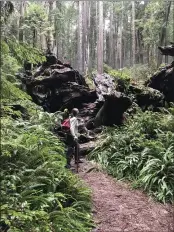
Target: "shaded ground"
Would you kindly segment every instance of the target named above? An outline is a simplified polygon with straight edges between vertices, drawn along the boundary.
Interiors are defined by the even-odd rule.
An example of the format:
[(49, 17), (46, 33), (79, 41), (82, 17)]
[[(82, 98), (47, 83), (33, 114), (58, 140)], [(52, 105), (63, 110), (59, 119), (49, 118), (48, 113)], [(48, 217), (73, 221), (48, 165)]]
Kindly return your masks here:
[(80, 164), (79, 171), (80, 176), (87, 184), (92, 190), (93, 204), (93, 209), (94, 219), (97, 226), (98, 227), (91, 232), (146, 232), (174, 232), (174, 209), (169, 205), (163, 205), (159, 203), (155, 202), (146, 195), (139, 190), (132, 190), (129, 185), (115, 180), (110, 176), (100, 171), (98, 171), (88, 162), (84, 160), (84, 164)]

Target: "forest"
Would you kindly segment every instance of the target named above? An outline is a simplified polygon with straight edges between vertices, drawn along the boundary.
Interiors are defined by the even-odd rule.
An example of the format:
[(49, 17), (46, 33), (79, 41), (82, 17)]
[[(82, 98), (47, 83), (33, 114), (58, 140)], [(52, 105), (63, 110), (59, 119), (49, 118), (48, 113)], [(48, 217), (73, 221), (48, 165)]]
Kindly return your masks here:
[[(78, 1), (48, 0), (46, 1), (0, 1), (1, 21), (1, 139), (0, 166), (0, 232), (145, 232), (170, 232), (174, 231), (174, 1), (165, 0), (109, 1)], [(78, 108), (79, 112), (78, 119), (82, 121), (89, 134), (88, 136), (79, 125), (79, 136), (77, 142), (79, 146), (79, 156), (82, 163), (71, 161), (71, 168), (67, 168), (67, 133), (61, 128), (65, 112), (71, 112), (73, 108)]]

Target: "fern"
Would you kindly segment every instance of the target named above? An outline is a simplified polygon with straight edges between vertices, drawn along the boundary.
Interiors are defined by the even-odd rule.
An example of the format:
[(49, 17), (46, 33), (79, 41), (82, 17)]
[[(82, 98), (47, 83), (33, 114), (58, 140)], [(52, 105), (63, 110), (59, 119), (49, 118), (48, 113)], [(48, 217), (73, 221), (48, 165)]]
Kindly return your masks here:
[[(2, 87), (1, 136), (0, 173), (1, 195), (1, 221), (5, 222), (10, 228), (9, 231), (31, 232), (38, 231), (49, 232), (54, 231), (58, 231), (63, 227), (62, 231), (71, 231), (75, 232), (82, 231), (86, 232), (90, 231), (93, 225), (91, 218), (91, 193), (78, 178), (65, 168), (66, 161), (64, 149), (64, 145), (52, 132), (55, 123), (59, 124), (62, 118), (60, 112), (50, 114), (43, 112), (41, 108), (37, 106), (32, 102), (30, 97), (20, 88), (20, 84), (14, 74), (21, 65), (25, 53), (27, 60), (33, 62), (38, 61), (38, 57), (37, 48), (32, 54), (29, 47), (25, 45), (15, 44), (16, 41), (8, 40), (8, 45), (4, 41), (3, 46), (5, 59), (2, 68)], [(27, 120), (23, 119), (22, 112), (12, 109), (15, 104), (23, 106), (26, 109), (29, 116)]]
[(119, 179), (126, 179), (131, 180), (134, 187), (140, 187), (155, 197), (160, 201), (165, 202), (174, 202), (174, 129), (173, 125), (174, 119), (173, 108), (166, 111), (161, 110), (161, 113), (148, 112), (144, 112), (139, 111), (133, 118), (129, 118), (125, 126), (105, 129), (99, 141), (99, 144), (90, 155), (90, 158), (94, 159), (101, 163), (106, 170), (115, 177)]
[[(1, 182), (2, 190), (2, 203), (8, 205), (8, 208), (2, 209), (3, 220), (7, 221), (7, 218), (11, 229), (19, 229), (19, 231), (34, 231), (36, 224), (40, 231), (51, 231), (51, 227), (56, 229), (57, 228), (63, 226), (65, 231), (70, 231), (72, 227), (74, 231), (89, 231), (92, 225), (91, 220), (90, 211), (90, 196), (89, 192), (77, 178), (67, 170), (64, 168), (66, 161), (64, 157), (64, 149), (63, 145), (58, 139), (58, 138), (44, 128), (44, 126), (40, 127), (30, 122), (21, 124), (12, 119), (3, 118), (3, 122), (2, 133), (3, 134), (1, 154), (0, 158), (1, 168), (1, 175), (3, 178)], [(60, 216), (61, 214), (61, 222), (51, 214), (56, 210)], [(36, 213), (42, 211), (42, 217)], [(69, 221), (67, 225), (67, 215), (68, 214)], [(38, 224), (42, 224), (39, 228)], [(8, 136), (8, 142), (6, 139)]]

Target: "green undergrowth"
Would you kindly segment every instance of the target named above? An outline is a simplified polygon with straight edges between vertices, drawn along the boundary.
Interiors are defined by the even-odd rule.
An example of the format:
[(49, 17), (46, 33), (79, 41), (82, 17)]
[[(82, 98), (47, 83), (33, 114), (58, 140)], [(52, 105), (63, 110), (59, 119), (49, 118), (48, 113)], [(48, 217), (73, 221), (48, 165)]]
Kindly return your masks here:
[(118, 78), (124, 81), (126, 85), (127, 84), (134, 83), (139, 84), (139, 83), (141, 84), (145, 82), (148, 79), (156, 72), (157, 66), (156, 62), (153, 60), (152, 60), (150, 65), (146, 64), (137, 64), (132, 67), (129, 68), (125, 67), (122, 69), (114, 69), (111, 67), (105, 64), (104, 67), (104, 72), (108, 73), (110, 75), (115, 78)]
[(18, 120), (14, 120), (10, 118), (4, 117), (1, 120), (2, 124), (1, 133), (2, 138), (1, 145), (0, 167), (1, 169), (1, 219), (10, 226), (10, 231), (65, 231), (65, 232), (72, 231), (89, 231), (91, 226), (90, 201), (90, 192), (77, 177), (65, 168), (64, 145), (49, 131), (40, 123), (36, 124), (29, 121)]
[(174, 202), (174, 107), (167, 110), (165, 109), (158, 113), (148, 111), (144, 112), (139, 111), (133, 118), (129, 118), (124, 126), (120, 127), (110, 128), (105, 129), (100, 139), (98, 145), (90, 155), (90, 158), (95, 160), (101, 164), (107, 171), (111, 175), (118, 179), (131, 181), (133, 187), (139, 187), (158, 200), (162, 202)]
[(1, 41), (1, 52), (2, 56), (1, 58), (2, 62), (1, 71), (1, 116), (4, 115), (20, 114), (20, 112), (14, 112), (11, 108), (12, 105), (20, 105), (27, 109), (29, 114), (33, 115), (37, 109), (40, 110), (41, 108), (35, 105), (31, 100), (31, 98), (23, 89), (21, 81), (16, 77), (16, 73), (20, 70), (22, 70), (22, 67), (24, 63), (24, 60), (30, 62), (34, 63), (44, 61), (45, 59), (36, 48), (32, 48), (23, 43), (21, 44), (18, 42), (12, 39), (6, 39)]
[[(9, 232), (56, 232), (60, 231), (65, 232), (88, 232), (93, 228), (91, 210), (91, 192), (77, 176), (65, 168), (66, 161), (64, 144), (62, 144), (57, 136), (51, 133), (56, 121), (60, 123), (61, 116), (58, 112), (51, 114), (43, 112), (41, 108), (33, 103), (28, 95), (22, 90), (20, 82), (14, 74), (22, 65), (18, 59), (21, 55), (16, 56), (10, 52), (7, 45), (4, 51), (4, 60), (2, 68), (1, 99), (1, 143), (0, 166), (1, 202), (1, 210), (0, 231), (3, 222), (10, 227)], [(25, 109), (22, 113), (20, 109), (15, 110), (13, 107), (17, 105), (21, 106)]]

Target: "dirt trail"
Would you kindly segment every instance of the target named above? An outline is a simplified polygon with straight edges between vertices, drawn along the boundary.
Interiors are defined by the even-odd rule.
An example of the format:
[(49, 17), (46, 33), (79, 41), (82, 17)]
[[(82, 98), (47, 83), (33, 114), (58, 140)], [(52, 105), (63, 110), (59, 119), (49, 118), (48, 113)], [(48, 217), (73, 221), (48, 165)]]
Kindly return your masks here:
[(146, 195), (139, 190), (132, 190), (128, 184), (118, 181), (104, 173), (100, 171), (94, 170), (89, 162), (86, 161), (82, 164), (80, 164), (79, 174), (80, 176), (92, 190), (93, 204), (93, 209), (94, 219), (96, 224), (96, 228), (91, 232), (159, 232), (174, 232), (174, 209), (169, 205), (163, 205), (159, 203), (155, 202)]

